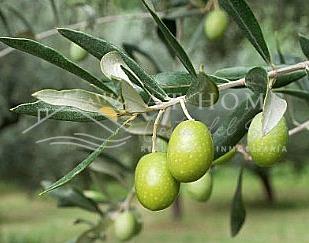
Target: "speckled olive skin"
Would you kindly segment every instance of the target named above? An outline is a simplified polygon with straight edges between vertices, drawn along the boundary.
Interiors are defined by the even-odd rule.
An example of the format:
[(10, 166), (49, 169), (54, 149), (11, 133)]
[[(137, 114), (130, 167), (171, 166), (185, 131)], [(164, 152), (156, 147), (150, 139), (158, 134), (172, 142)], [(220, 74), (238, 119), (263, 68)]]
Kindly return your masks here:
[(166, 208), (171, 205), (176, 198), (179, 192), (180, 184), (172, 176), (169, 171), (167, 167), (167, 162), (166, 153), (157, 152), (143, 156), (139, 161), (135, 171), (135, 188), (138, 200), (144, 207), (150, 210), (155, 211), (161, 210)]
[(201, 122), (192, 120), (188, 120), (180, 123), (174, 130), (169, 140), (167, 155), (168, 167), (173, 177), (177, 180), (181, 182), (190, 182), (195, 181), (202, 177), (206, 172), (210, 166), (213, 160), (214, 154), (214, 148), (212, 138), (210, 133), (206, 125)]
[(88, 56), (88, 52), (76, 44), (74, 43), (72, 43), (70, 47), (70, 55), (72, 60), (78, 62), (82, 61), (83, 60)]
[(228, 16), (225, 11), (224, 11), (220, 9), (219, 10), (215, 10), (209, 13), (206, 18), (205, 21), (204, 29), (206, 36), (208, 39), (213, 40), (220, 39), (218, 38), (222, 37), (228, 25)]
[(288, 130), (285, 119), (283, 117), (280, 121), (269, 133), (263, 136), (262, 129), (262, 113), (258, 113), (252, 121), (249, 128), (247, 141), (248, 145), (249, 152), (256, 164), (260, 166), (271, 166), (281, 160), (285, 154), (288, 140)]
[(117, 216), (117, 217), (114, 222), (114, 228), (115, 236), (120, 240), (125, 241), (130, 239), (136, 234), (137, 222), (135, 216), (132, 212), (128, 211), (126, 211)]
[(190, 183), (187, 183), (183, 184), (188, 195), (193, 199), (200, 202), (206, 202), (210, 197), (212, 190), (212, 177), (210, 173), (211, 172), (208, 172), (198, 180)]

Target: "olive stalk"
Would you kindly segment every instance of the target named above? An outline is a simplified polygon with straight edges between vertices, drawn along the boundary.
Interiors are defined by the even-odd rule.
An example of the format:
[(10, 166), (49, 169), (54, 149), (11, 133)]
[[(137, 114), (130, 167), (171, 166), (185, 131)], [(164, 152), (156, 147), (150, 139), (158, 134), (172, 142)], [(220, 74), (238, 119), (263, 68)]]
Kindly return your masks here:
[(156, 147), (157, 131), (158, 127), (162, 116), (165, 110), (159, 110), (159, 112), (155, 120), (153, 128), (152, 141), (152, 153), (156, 152)]
[(184, 99), (181, 99), (180, 102), (181, 107), (184, 113), (188, 120), (194, 120), (189, 113), (186, 107)]
[[(271, 78), (275, 78), (279, 76), (291, 73), (296, 71), (303, 70), (308, 70), (309, 68), (309, 61), (306, 61), (302, 62), (292, 65), (277, 69), (274, 69), (268, 72), (268, 77)], [(235, 87), (245, 86), (245, 78), (241, 78), (241, 79), (227, 83), (226, 83), (219, 85), (218, 84), (219, 91)]]

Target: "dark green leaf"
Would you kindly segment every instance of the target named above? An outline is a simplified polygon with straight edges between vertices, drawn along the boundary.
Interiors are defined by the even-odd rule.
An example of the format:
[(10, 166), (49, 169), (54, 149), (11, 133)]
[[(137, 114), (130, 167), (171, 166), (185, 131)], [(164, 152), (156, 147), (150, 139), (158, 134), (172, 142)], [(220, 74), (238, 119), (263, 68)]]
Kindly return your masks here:
[(0, 41), (6, 44), (11, 47), (33, 55), (43, 59), (65, 70), (66, 70), (87, 81), (91, 84), (110, 93), (114, 92), (102, 82), (98, 79), (85, 70), (80, 67), (62, 55), (55, 50), (49, 47), (43, 45), (35, 41), (27, 39), (21, 38), (16, 38), (0, 37)]
[(2, 22), (5, 28), (8, 35), (10, 36), (11, 34), (11, 30), (6, 17), (1, 9), (0, 10), (0, 19)]
[(111, 139), (118, 134), (118, 133), (122, 128), (122, 126), (120, 126), (94, 151), (84, 160), (79, 164), (72, 170), (60, 179), (51, 185), (38, 195), (42, 195), (62, 186), (72, 180), (75, 176), (79, 174), (89, 166), (103, 151), (110, 140)]
[(197, 76), (194, 68), (189, 58), (181, 46), (173, 35), (166, 26), (157, 15), (150, 7), (146, 2), (145, 0), (141, 0), (145, 6), (152, 16), (155, 21), (162, 32), (166, 40), (169, 45), (174, 51), (176, 55), (180, 60), (191, 75), (196, 76)]
[(219, 97), (219, 91), (217, 86), (207, 74), (203, 72), (199, 72), (197, 77), (197, 81), (193, 83), (192, 84), (189, 89), (186, 95), (186, 100), (190, 103), (197, 106), (202, 107), (206, 107), (215, 104)]
[(271, 64), (271, 59), (270, 54), (262, 32), (260, 27), (253, 13), (247, 4), (245, 0), (219, 0), (220, 4), (234, 20), (238, 25), (251, 43), (259, 53), (266, 63)]
[(297, 97), (305, 100), (309, 102), (309, 92), (304, 90), (290, 89), (275, 89), (272, 91), (285, 94)]
[(245, 221), (246, 216), (246, 212), (243, 201), (242, 196), (242, 183), (243, 169), (241, 168), (238, 179), (237, 187), (234, 196), (232, 203), (231, 210), (231, 233), (232, 237), (236, 236), (239, 232), (243, 225)]
[(153, 95), (162, 100), (168, 99), (167, 95), (164, 91), (153, 78), (149, 75), (132, 59), (119, 48), (108, 42), (104, 40), (96, 38), (90, 35), (78, 31), (67, 29), (58, 29), (59, 33), (79, 45), (86, 50), (91, 54), (100, 60), (101, 60), (103, 56), (112, 51), (117, 51), (120, 55), (125, 63), (139, 79), (143, 81), (148, 90), (150, 90)]
[(245, 83), (248, 88), (249, 88), (254, 92), (261, 93), (265, 94), (267, 89), (268, 80), (268, 76), (267, 72), (264, 68), (260, 67), (255, 67), (248, 72), (245, 77)]
[(215, 159), (218, 158), (230, 150), (230, 148), (236, 145), (242, 137), (246, 134), (248, 127), (248, 122), (250, 122), (257, 113), (259, 113), (262, 108), (259, 104), (263, 101), (258, 93), (253, 93), (248, 96), (248, 98), (242, 101), (237, 107), (237, 108), (232, 111), (228, 111), (229, 113), (226, 119), (220, 119), (220, 123), (216, 129), (213, 133), (213, 140), (215, 148)]
[(80, 110), (76, 108), (52, 105), (45, 103), (41, 101), (36, 101), (38, 102), (22, 104), (16, 107), (11, 109), (14, 112), (21, 114), (25, 114), (33, 116), (37, 116), (41, 119), (50, 119), (67, 121), (84, 122), (90, 122), (103, 120), (107, 119), (102, 114), (94, 112), (88, 112)]
[[(58, 188), (50, 193), (50, 195), (58, 200), (58, 206), (61, 207), (78, 207), (84, 209), (88, 211), (97, 213), (101, 213), (101, 212), (96, 202), (84, 196), (82, 192), (75, 188)], [(44, 188), (47, 188), (51, 183), (49, 182), (42, 182)]]
[(265, 135), (267, 134), (277, 125), (284, 115), (286, 111), (287, 107), (287, 102), (283, 99), (278, 96), (270, 90), (269, 90), (266, 95), (263, 108), (263, 115), (262, 120), (263, 134)]
[[(177, 20), (173, 19), (162, 18), (161, 20), (163, 24), (167, 27), (171, 34), (175, 37), (177, 33), (177, 28), (176, 21)], [(157, 33), (159, 38), (165, 46), (167, 49), (172, 58), (175, 58), (176, 56), (174, 49), (172, 48), (166, 39), (164, 35), (159, 26), (157, 26)]]
[(305, 36), (301, 34), (299, 34), (299, 39), (302, 50), (305, 56), (309, 59), (309, 39)]

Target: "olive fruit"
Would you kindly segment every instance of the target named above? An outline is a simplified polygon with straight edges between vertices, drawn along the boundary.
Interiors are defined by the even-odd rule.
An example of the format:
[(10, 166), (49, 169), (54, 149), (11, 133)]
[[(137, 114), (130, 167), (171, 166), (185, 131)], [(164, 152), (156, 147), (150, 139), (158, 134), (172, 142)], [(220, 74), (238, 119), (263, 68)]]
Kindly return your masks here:
[(114, 228), (115, 236), (120, 240), (125, 241), (130, 239), (136, 234), (137, 226), (137, 221), (134, 214), (133, 213), (129, 211), (125, 211), (118, 215), (114, 222)]
[(72, 43), (70, 47), (70, 55), (72, 60), (78, 62), (82, 61), (83, 60), (88, 56), (88, 52), (84, 49), (78, 45), (74, 43)]
[(167, 166), (167, 162), (166, 153), (158, 152), (154, 152), (146, 155), (141, 158), (138, 163), (135, 172), (135, 189), (137, 197), (140, 203), (146, 208), (155, 211), (164, 209), (171, 205), (176, 198), (179, 192), (179, 183), (174, 179), (169, 171)]
[(218, 9), (213, 11), (208, 14), (205, 20), (204, 28), (205, 34), (208, 38), (208, 39), (213, 40), (220, 39), (218, 38), (222, 37), (228, 25), (228, 16), (226, 12), (220, 9)]
[(212, 190), (212, 178), (210, 172), (207, 172), (206, 174), (196, 181), (188, 183), (183, 184), (188, 195), (193, 199), (197, 201), (203, 202), (207, 201), (210, 197)]
[(248, 135), (247, 140), (249, 152), (256, 164), (260, 166), (270, 166), (280, 161), (283, 157), (285, 153), (288, 140), (288, 130), (284, 116), (279, 122), (270, 132), (263, 136), (262, 125), (262, 113), (258, 113), (254, 118), (251, 123), (248, 131)]
[(213, 160), (214, 155), (214, 151), (212, 138), (210, 133), (206, 125), (201, 122), (192, 120), (188, 120), (180, 123), (174, 130), (170, 138), (168, 146), (167, 155), (167, 160), (168, 168), (174, 178), (181, 182), (190, 182), (195, 181), (202, 177), (206, 172), (210, 166)]

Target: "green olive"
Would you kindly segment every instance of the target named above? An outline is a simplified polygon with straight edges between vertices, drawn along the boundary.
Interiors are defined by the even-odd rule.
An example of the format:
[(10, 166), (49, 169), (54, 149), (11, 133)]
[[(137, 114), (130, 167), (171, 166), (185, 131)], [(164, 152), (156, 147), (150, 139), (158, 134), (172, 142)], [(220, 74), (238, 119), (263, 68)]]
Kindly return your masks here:
[(285, 119), (283, 117), (280, 121), (269, 133), (263, 136), (262, 125), (262, 113), (260, 113), (255, 116), (250, 125), (248, 132), (248, 136), (247, 140), (249, 152), (256, 164), (260, 166), (271, 166), (276, 163), (280, 161), (283, 157), (285, 153), (288, 140), (288, 130)]
[(174, 130), (171, 136), (169, 141), (167, 154), (168, 168), (174, 178), (181, 182), (190, 182), (195, 181), (202, 177), (206, 172), (211, 165), (214, 155), (214, 148), (212, 138), (210, 133), (206, 125), (201, 122), (192, 120), (188, 120), (180, 123)]
[(169, 171), (167, 167), (167, 162), (166, 153), (158, 152), (154, 153), (151, 153), (144, 156), (140, 159), (137, 165), (135, 172), (135, 188), (137, 197), (140, 203), (146, 208), (154, 211), (161, 210), (166, 208), (172, 204), (176, 198), (179, 192), (179, 183), (172, 176)]
[(88, 56), (88, 52), (86, 50), (74, 43), (71, 43), (70, 50), (70, 55), (72, 60), (78, 62), (82, 61)]
[(204, 28), (205, 34), (210, 40), (215, 40), (221, 38), (226, 30), (228, 25), (228, 16), (226, 12), (220, 9), (216, 10), (215, 10), (209, 13), (205, 20)]
[(198, 180), (190, 183), (187, 183), (183, 184), (188, 195), (193, 199), (197, 201), (203, 202), (207, 201), (210, 197), (212, 190), (212, 177), (210, 173), (211, 172), (208, 172)]
[(118, 215), (114, 222), (114, 228), (115, 236), (120, 240), (125, 241), (130, 239), (136, 234), (137, 222), (135, 216), (132, 212), (128, 211), (125, 211)]

